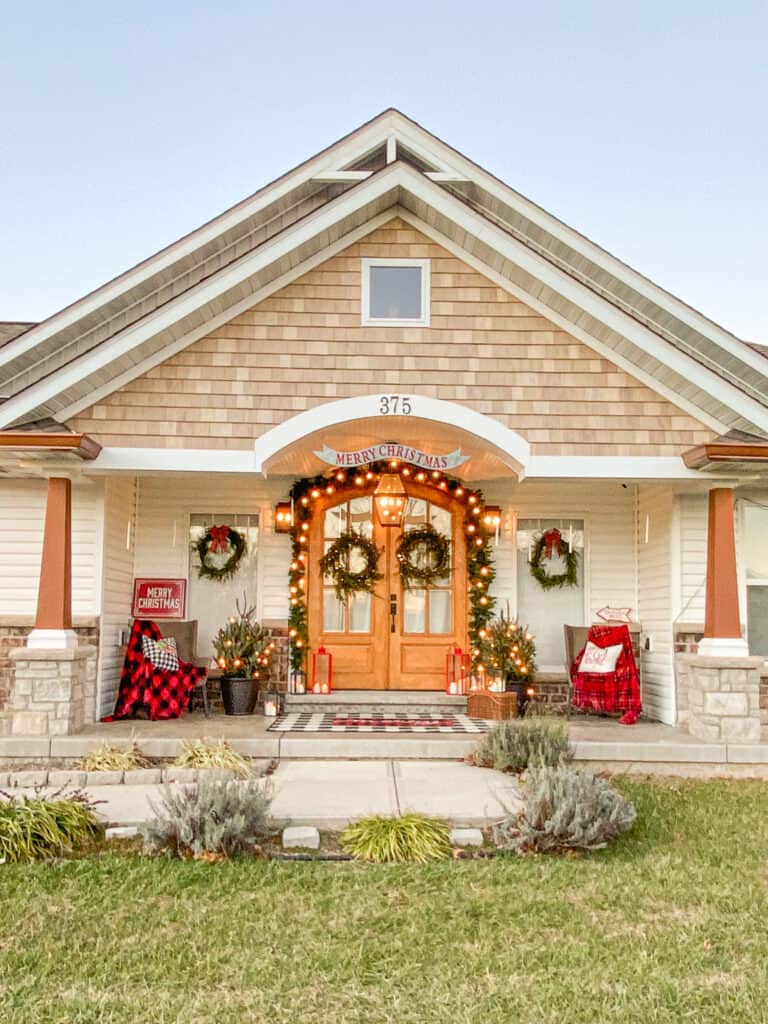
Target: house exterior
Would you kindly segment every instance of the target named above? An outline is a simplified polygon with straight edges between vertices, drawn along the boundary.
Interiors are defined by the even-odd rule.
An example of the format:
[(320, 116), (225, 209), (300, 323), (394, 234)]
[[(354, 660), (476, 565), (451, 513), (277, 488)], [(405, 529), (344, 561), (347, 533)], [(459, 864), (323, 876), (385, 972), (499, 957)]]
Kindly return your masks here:
[[(471, 554), (481, 537), (494, 571), (489, 597), (536, 634), (540, 695), (553, 700), (564, 691), (563, 627), (625, 616), (636, 625), (645, 712), (663, 723), (687, 722), (691, 679), (697, 646), (710, 668), (750, 672), (751, 687), (768, 652), (768, 485), (768, 362), (764, 349), (738, 339), (544, 211), (399, 112), (390, 109), (214, 220), (39, 324), (0, 324), (0, 568), (0, 715), (13, 733), (68, 732), (113, 710), (136, 580), (185, 581), (184, 616), (199, 621), (198, 656), (212, 655), (211, 638), (244, 592), (262, 621), (291, 637), (294, 661), (307, 667), (320, 646), (332, 652), (336, 688), (443, 689), (446, 651), (473, 649), (471, 621), (485, 583), (470, 573)], [(398, 552), (404, 526), (385, 526), (378, 509), (377, 491), (385, 475), (394, 475), (405, 496), (405, 527), (430, 526), (449, 541), (452, 565), (445, 577), (420, 588), (402, 588)], [(340, 599), (318, 560), (352, 526), (379, 551), (374, 589)], [(247, 545), (234, 575), (225, 580), (200, 578), (196, 546), (211, 526), (235, 529)], [(542, 536), (554, 530), (578, 557), (572, 585), (544, 589), (530, 572), (530, 558)], [(73, 713), (26, 691), (47, 673), (81, 680)], [(737, 717), (745, 740), (761, 737), (759, 701), (751, 691)], [(476, 493), (479, 532), (468, 532)], [(294, 533), (281, 532), (280, 505)]]

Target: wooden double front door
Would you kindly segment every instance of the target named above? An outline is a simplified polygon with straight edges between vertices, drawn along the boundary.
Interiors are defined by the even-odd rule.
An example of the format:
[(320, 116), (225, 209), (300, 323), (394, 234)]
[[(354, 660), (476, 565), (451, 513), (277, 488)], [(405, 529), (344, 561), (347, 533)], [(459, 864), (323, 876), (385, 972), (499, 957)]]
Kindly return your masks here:
[[(356, 495), (336, 503), (319, 501), (311, 525), (308, 582), (309, 639), (312, 650), (323, 646), (333, 655), (333, 686), (340, 689), (389, 689), (438, 690), (444, 686), (446, 655), (450, 647), (466, 646), (467, 619), (465, 545), (463, 533), (463, 510), (447, 496), (422, 488), (414, 482), (406, 484), (408, 498), (402, 527), (384, 526), (379, 521), (371, 494)], [(339, 601), (331, 580), (321, 578), (319, 560), (335, 539), (351, 529), (372, 539), (380, 553), (378, 571), (383, 575), (372, 594), (357, 593)], [(428, 523), (451, 541), (451, 571), (432, 587), (405, 589), (401, 583), (397, 550), (402, 532)], [(350, 564), (350, 571), (358, 571), (361, 566)]]

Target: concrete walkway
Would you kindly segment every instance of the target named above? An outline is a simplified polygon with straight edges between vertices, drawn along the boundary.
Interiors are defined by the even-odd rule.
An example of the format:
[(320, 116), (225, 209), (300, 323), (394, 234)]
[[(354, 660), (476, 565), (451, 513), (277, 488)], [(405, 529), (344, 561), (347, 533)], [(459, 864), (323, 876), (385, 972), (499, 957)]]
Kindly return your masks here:
[[(414, 810), (444, 818), (455, 824), (483, 826), (501, 818), (507, 809), (519, 808), (519, 794), (516, 779), (503, 773), (456, 763), (369, 760), (356, 762), (306, 761), (281, 763), (269, 780), (273, 793), (272, 816), (278, 825), (293, 824), (314, 825), (320, 829), (335, 830), (344, 827), (348, 822), (370, 814), (395, 815)], [(100, 801), (97, 809), (101, 818), (110, 825), (138, 825), (152, 818), (151, 801), (157, 801), (161, 787), (157, 785), (91, 786), (85, 790), (93, 800)]]

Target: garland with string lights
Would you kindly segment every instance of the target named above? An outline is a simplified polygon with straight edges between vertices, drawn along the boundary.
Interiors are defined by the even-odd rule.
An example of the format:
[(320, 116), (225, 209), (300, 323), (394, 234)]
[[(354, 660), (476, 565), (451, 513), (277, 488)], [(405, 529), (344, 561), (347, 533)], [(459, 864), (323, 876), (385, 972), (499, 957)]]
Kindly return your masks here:
[(496, 576), (490, 544), (495, 529), (485, 521), (482, 491), (468, 489), (462, 481), (436, 470), (428, 471), (398, 460), (380, 460), (354, 469), (333, 469), (314, 477), (297, 480), (290, 490), (293, 512), (291, 532), (292, 554), (289, 571), (289, 634), (291, 645), (291, 670), (297, 674), (305, 668), (308, 643), (307, 581), (309, 574), (309, 536), (314, 504), (322, 498), (335, 497), (344, 501), (354, 496), (372, 494), (383, 473), (397, 472), (403, 477), (452, 497), (459, 506), (464, 508), (464, 531), (467, 544), (466, 561), (469, 602), (468, 633), (473, 670), (482, 664), (480, 633), (492, 619), (495, 601), (488, 591)]

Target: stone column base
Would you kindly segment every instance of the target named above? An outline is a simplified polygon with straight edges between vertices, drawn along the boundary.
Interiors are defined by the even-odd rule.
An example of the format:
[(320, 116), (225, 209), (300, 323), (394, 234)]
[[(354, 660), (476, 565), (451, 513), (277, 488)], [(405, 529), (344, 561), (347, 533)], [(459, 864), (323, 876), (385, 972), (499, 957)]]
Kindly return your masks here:
[(56, 736), (76, 733), (95, 718), (96, 647), (82, 646), (76, 648), (43, 649), (17, 648), (9, 653), (15, 665), (15, 676), (9, 707), (12, 714), (11, 735)]
[(709, 657), (698, 655), (680, 655), (677, 662), (680, 671), (681, 683), (687, 684), (688, 700), (688, 730), (690, 734), (702, 739), (727, 743), (738, 742), (761, 742), (761, 734), (760, 695), (760, 677), (764, 662), (760, 657)]

